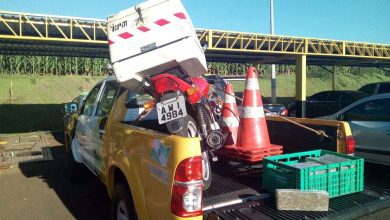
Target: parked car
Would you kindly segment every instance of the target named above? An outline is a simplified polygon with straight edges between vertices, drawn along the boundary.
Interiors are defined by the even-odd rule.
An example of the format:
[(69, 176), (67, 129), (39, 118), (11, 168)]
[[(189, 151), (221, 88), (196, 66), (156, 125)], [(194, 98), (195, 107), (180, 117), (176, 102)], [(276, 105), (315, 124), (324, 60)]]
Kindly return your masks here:
[(268, 99), (262, 96), (263, 103), (263, 107), (264, 109), (269, 111), (270, 112), (265, 111), (265, 115), (267, 116), (274, 115), (284, 116), (288, 116), (288, 111), (285, 105), (277, 103), (276, 104), (272, 104)]
[(377, 82), (375, 83), (370, 83), (361, 87), (358, 91), (364, 92), (365, 93), (369, 95), (372, 95), (386, 93), (390, 93), (390, 82)]
[[(332, 114), (353, 103), (356, 101), (366, 97), (368, 95), (360, 91), (346, 90), (339, 90), (337, 91), (325, 91), (317, 93), (311, 96), (307, 99), (306, 106), (306, 116), (304, 117), (311, 118), (319, 117)], [(288, 106), (288, 110), (289, 116), (294, 117), (296, 116), (296, 107), (294, 102)]]
[(371, 162), (390, 165), (390, 93), (386, 93), (384, 94), (374, 95), (358, 101), (346, 107), (334, 114), (321, 118), (326, 119), (334, 119), (342, 121), (347, 121), (349, 124), (356, 143), (355, 155), (363, 157), (368, 161)]

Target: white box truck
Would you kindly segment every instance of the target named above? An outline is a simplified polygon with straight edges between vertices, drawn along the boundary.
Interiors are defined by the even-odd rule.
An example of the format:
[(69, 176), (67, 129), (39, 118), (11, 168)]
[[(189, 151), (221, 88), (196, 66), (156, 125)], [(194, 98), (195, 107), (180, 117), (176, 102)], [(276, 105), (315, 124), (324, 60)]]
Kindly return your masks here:
[(180, 0), (150, 0), (123, 11), (118, 14), (108, 18), (108, 40), (111, 62), (116, 78), (124, 87), (134, 90), (138, 90), (144, 77), (160, 73), (172, 68), (180, 66), (189, 76), (194, 77), (199, 76), (207, 72), (207, 67), (204, 52), (201, 46), (190, 18), (187, 13)]

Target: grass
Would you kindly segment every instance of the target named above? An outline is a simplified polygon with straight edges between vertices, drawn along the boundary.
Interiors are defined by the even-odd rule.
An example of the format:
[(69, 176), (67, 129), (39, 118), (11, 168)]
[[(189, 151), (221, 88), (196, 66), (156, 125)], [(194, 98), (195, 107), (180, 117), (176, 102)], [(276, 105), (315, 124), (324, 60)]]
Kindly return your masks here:
[[(93, 87), (95, 83), (105, 77), (65, 76), (30, 76), (22, 75), (18, 76), (0, 75), (0, 134), (5, 134), (38, 131), (50, 131), (61, 130), (63, 126), (61, 109), (64, 103), (69, 102), (83, 91), (88, 91)], [(338, 90), (344, 89), (355, 90), (368, 83), (382, 81), (390, 81), (390, 75), (377, 73), (362, 74), (338, 73), (336, 77), (337, 81), (336, 85)], [(277, 81), (277, 101), (286, 105), (294, 100), (295, 94), (295, 75), (278, 75), (276, 79)], [(308, 73), (307, 82), (307, 96), (326, 90), (331, 90), (332, 86), (332, 81), (331, 74), (318, 74)], [(271, 97), (271, 83), (269, 78), (264, 77), (259, 80), (260, 89), (264, 97)], [(236, 92), (242, 92), (244, 89), (244, 81), (234, 81), (233, 84)], [(12, 100), (10, 95), (11, 81), (12, 83)]]
[[(105, 77), (95, 77), (73, 76), (6, 76), (2, 75), (0, 79), (0, 104), (57, 104), (69, 102), (82, 91), (89, 91), (96, 82), (104, 78)], [(12, 101), (10, 93), (12, 83)]]
[[(83, 91), (89, 91), (96, 83), (104, 77), (61, 76), (3, 76), (0, 77), (0, 134), (21, 133), (35, 131), (54, 131), (61, 130), (63, 126), (62, 118), (63, 114), (61, 111), (64, 103), (69, 102)], [(11, 87), (12, 83), (12, 98), (10, 93)]]

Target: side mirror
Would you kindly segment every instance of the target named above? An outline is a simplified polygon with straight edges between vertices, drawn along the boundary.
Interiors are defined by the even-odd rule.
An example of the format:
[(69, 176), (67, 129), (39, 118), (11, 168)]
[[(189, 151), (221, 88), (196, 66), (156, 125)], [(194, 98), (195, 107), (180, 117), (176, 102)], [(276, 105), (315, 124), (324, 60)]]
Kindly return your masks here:
[(74, 114), (72, 113), (77, 113), (78, 111), (78, 104), (75, 102), (69, 102), (71, 103), (66, 103), (64, 106), (64, 111), (67, 113)]
[(206, 51), (208, 48), (208, 44), (204, 44), (202, 47), (203, 52), (207, 52)]
[(340, 114), (335, 118), (340, 121), (344, 121), (345, 120), (345, 116), (343, 112), (342, 114)]

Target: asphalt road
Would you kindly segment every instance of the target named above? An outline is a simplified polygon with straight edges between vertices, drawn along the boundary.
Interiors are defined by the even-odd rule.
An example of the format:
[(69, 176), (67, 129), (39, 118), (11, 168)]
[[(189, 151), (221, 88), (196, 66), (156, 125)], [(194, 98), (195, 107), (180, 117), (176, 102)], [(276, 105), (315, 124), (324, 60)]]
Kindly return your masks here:
[[(110, 201), (106, 192), (105, 186), (92, 174), (82, 182), (78, 183), (71, 182), (67, 177), (66, 172), (66, 155), (60, 139), (49, 137), (48, 141), (50, 144), (54, 160), (41, 162), (27, 163), (16, 168), (6, 170), (0, 174), (0, 219), (38, 219), (42, 220), (47, 219), (109, 219), (110, 207)], [(383, 187), (390, 188), (390, 168), (374, 165), (367, 165), (365, 171), (365, 180), (367, 184), (372, 184)], [(390, 208), (384, 210), (361, 219), (368, 220), (373, 219), (377, 220), (384, 219), (389, 219), (390, 213)]]
[(23, 164), (16, 168), (9, 169), (0, 174), (0, 219), (38, 219), (42, 220), (47, 219), (109, 219), (110, 207), (110, 202), (105, 187), (96, 176), (91, 175), (79, 183), (72, 182), (67, 178), (66, 169), (66, 156), (65, 151), (61, 143), (54, 139), (49, 140), (54, 160), (48, 161), (29, 163)]

